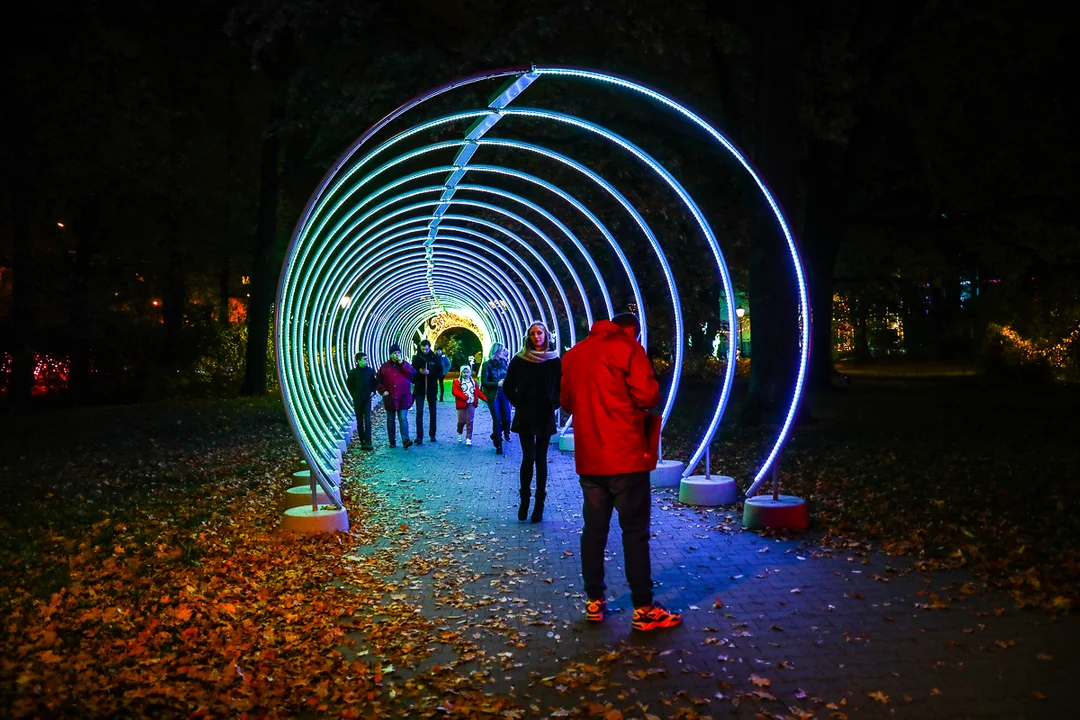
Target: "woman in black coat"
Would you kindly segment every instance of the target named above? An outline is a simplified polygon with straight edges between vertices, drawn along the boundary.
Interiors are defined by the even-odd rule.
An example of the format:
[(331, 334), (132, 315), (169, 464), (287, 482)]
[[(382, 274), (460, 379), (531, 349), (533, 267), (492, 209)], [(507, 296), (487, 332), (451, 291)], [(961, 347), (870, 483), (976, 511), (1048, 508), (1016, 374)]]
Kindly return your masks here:
[(555, 413), (559, 406), (561, 371), (561, 360), (557, 351), (548, 349), (551, 334), (543, 323), (535, 322), (529, 327), (521, 350), (510, 362), (503, 384), (503, 392), (515, 409), (511, 431), (520, 435), (523, 456), (519, 474), (520, 494), (519, 520), (525, 520), (528, 512), (534, 463), (536, 470), (536, 498), (531, 521), (536, 523), (541, 521), (546, 493), (547, 469), (547, 451), (551, 436), (556, 432)]

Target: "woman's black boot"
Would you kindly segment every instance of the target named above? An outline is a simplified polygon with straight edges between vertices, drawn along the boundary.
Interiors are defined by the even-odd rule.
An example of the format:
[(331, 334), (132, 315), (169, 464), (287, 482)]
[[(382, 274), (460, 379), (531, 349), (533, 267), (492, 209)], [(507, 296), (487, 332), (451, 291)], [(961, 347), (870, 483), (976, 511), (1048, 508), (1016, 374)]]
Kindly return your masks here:
[[(531, 518), (531, 523), (539, 523), (542, 519), (545, 499), (546, 495), (538, 492), (535, 498), (535, 501)], [(523, 513), (520, 519), (524, 519)]]
[(522, 492), (520, 495), (520, 502), (518, 516), (519, 521), (523, 521), (527, 520), (530, 497), (530, 493), (526, 492)]

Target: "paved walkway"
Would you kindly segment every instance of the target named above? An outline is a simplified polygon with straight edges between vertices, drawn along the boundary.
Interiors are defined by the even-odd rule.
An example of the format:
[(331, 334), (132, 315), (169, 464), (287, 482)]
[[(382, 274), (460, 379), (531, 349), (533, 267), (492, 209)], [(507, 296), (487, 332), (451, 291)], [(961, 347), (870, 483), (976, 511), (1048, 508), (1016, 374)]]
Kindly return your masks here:
[(615, 522), (607, 551), (610, 618), (599, 626), (584, 623), (579, 558), (581, 499), (571, 456), (550, 449), (549, 498), (542, 524), (518, 523), (516, 515), (519, 446), (515, 435), (504, 456), (496, 456), (488, 438), (490, 415), (480, 407), (474, 447), (455, 443), (453, 404), (440, 404), (439, 441), (407, 450), (387, 448), (381, 411), (375, 418), (376, 451), (363, 464), (371, 474), (364, 482), (381, 488), (421, 537), (411, 559), (437, 571), (418, 573), (402, 568), (403, 588), (427, 615), (455, 628), (469, 628), (478, 648), (473, 662), (457, 668), (490, 672), (489, 689), (514, 695), (532, 717), (621, 716), (626, 717), (747, 717), (1032, 718), (1073, 716), (1071, 695), (1079, 662), (1080, 622), (1014, 610), (1010, 599), (981, 591), (972, 577), (963, 573), (905, 573), (909, 561), (860, 548), (820, 549), (811, 537), (785, 542), (742, 531), (734, 509), (697, 509), (679, 504), (674, 490), (654, 490), (652, 554), (658, 601), (685, 612), (681, 628), (645, 634), (632, 633), (619, 533)]

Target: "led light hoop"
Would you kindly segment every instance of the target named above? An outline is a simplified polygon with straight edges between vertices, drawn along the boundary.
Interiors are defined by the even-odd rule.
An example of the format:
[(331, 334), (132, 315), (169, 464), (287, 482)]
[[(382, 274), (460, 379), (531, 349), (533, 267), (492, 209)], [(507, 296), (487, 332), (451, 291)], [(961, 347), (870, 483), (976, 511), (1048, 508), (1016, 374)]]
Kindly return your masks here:
[[(327, 311), (334, 313), (338, 312), (334, 299), (344, 292), (334, 289), (334, 283), (338, 280), (343, 264), (337, 263), (333, 268), (330, 278), (324, 284), (332, 289), (317, 295), (316, 306), (313, 315), (322, 318)], [(320, 339), (313, 339), (309, 342), (314, 346), (326, 347), (325, 342)], [(382, 238), (383, 243), (406, 233), (398, 233)], [(324, 382), (330, 382), (326, 377), (319, 377)], [(358, 250), (354, 249), (351, 253), (355, 254)], [(312, 326), (314, 332), (316, 326)], [(369, 257), (369, 262), (373, 261)]]
[[(386, 221), (413, 211), (438, 207), (439, 202), (422, 202), (394, 210), (373, 222), (355, 235), (350, 236), (350, 242), (354, 248), (349, 254), (338, 262), (348, 262), (359, 254), (359, 251), (368, 245), (367, 239), (357, 247), (357, 241), (366, 236), (373, 240), (392, 230), (417, 222), (427, 222), (430, 218), (424, 215), (408, 217), (382, 229), (374, 230)], [(519, 215), (490, 204), (466, 201), (454, 201), (458, 204), (492, 210), (527, 227), (534, 228), (543, 242), (555, 252), (569, 272), (582, 298), (590, 323), (592, 318), (588, 295), (570, 261), (557, 245), (537, 228)], [(453, 217), (481, 224), (486, 227), (497, 228), (503, 233), (525, 247), (536, 257), (541, 258), (523, 238), (499, 226), (477, 218), (469, 218), (465, 216), (449, 215), (443, 217)], [(355, 228), (365, 219), (370, 218), (378, 210), (385, 209), (403, 196), (385, 201), (374, 211), (370, 212), (350, 227)], [(606, 305), (610, 308), (610, 299), (601, 277), (597, 276)], [(581, 253), (587, 255), (586, 249), (578, 243)], [(405, 196), (411, 196), (418, 193), (414, 192)], [(558, 282), (553, 273), (553, 278)]]
[[(347, 353), (338, 353), (336, 365), (337, 371), (330, 376), (337, 379), (335, 386), (342, 403), (347, 407), (352, 406), (342, 381), (349, 368), (343, 364)], [(344, 347), (356, 347), (360, 344), (356, 341), (361, 331), (361, 324), (364, 318), (359, 314), (352, 322), (352, 326), (341, 332), (349, 338), (341, 343), (335, 343), (332, 337), (326, 341), (332, 346), (338, 344)], [(405, 321), (392, 341), (402, 343), (407, 340), (405, 328), (417, 326), (425, 317), (430, 316), (430, 302), (419, 313)], [(394, 275), (392, 271), (402, 267), (408, 267), (409, 261), (387, 268), (389, 285), (393, 285), (400, 281), (401, 277)], [(386, 295), (381, 292), (368, 296), (372, 298), (381, 298), (385, 301), (389, 297), (393, 304), (401, 299), (392, 294)], [(395, 316), (391, 315), (387, 321), (381, 324), (383, 328), (397, 328)], [(349, 325), (347, 314), (343, 313), (338, 327)], [(534, 296), (534, 303), (529, 307), (537, 307), (539, 300)], [(486, 326), (484, 332), (490, 335), (495, 335)], [(467, 283), (469, 275), (460, 275)], [(500, 287), (499, 292), (500, 296), (507, 291)], [(364, 315), (368, 312), (365, 308), (358, 312)], [(523, 317), (519, 309), (518, 317)], [(410, 247), (408, 243), (401, 247)], [(407, 287), (401, 293), (407, 292)], [(526, 308), (525, 313), (531, 313)], [(415, 248), (415, 243), (410, 246)]]
[[(366, 310), (366, 315), (358, 318), (357, 323), (362, 326), (367, 317), (375, 318), (386, 327), (386, 332), (378, 334), (384, 344), (374, 350), (377, 354), (385, 357), (387, 347), (395, 342), (399, 344), (409, 339), (402, 337), (403, 329), (390, 324), (390, 315), (395, 311), (389, 305), (387, 298), (392, 297), (388, 295), (380, 299), (370, 310)], [(409, 289), (407, 285), (400, 291), (418, 293), (422, 298), (428, 289), (416, 281), (423, 280), (423, 271), (415, 268), (393, 277), (393, 282), (414, 282), (414, 287)], [(491, 297), (497, 290), (497, 286), (484, 283), (484, 294), (474, 290), (457, 288), (462, 297), (470, 297), (478, 306), (482, 301), (483, 296)], [(476, 278), (468, 269), (446, 268), (446, 277), (460, 284), (467, 284)], [(508, 326), (504, 320), (488, 312), (492, 325), (499, 328), (498, 336), (507, 336)], [(514, 323), (522, 322), (523, 314), (514, 306), (511, 317)], [(416, 256), (398, 264), (400, 268), (406, 268), (411, 260), (415, 265)], [(473, 310), (480, 309), (474, 306)]]
[[(357, 139), (328, 172), (305, 208), (289, 246), (279, 286), (275, 330), (278, 371), (289, 421), (317, 481), (338, 501), (339, 441), (351, 419), (351, 403), (342, 383), (354, 349), (361, 348), (377, 359), (393, 343), (411, 342), (422, 323), (455, 305), (477, 318), (489, 340), (515, 345), (531, 319), (541, 318), (557, 333), (564, 324), (572, 345), (576, 341), (574, 312), (558, 275), (533, 245), (551, 250), (579, 293), (588, 325), (593, 321), (590, 295), (559, 243), (567, 242), (588, 266), (607, 314), (614, 312), (606, 279), (583, 244), (563, 221), (548, 208), (487, 182), (464, 182), (465, 177), (514, 178), (543, 189), (582, 215), (601, 235), (615, 253), (639, 311), (645, 307), (630, 260), (604, 224), (579, 200), (542, 178), (512, 168), (471, 162), (477, 153), (493, 148), (536, 154), (582, 174), (619, 204), (642, 232), (664, 274), (674, 317), (674, 367), (671, 390), (662, 412), (665, 423), (675, 402), (681, 375), (685, 333), (677, 287), (661, 245), (639, 212), (607, 180), (570, 158), (532, 143), (489, 135), (494, 129), (519, 117), (557, 123), (598, 136), (647, 166), (680, 200), (708, 244), (727, 299), (736, 296), (718, 240), (700, 208), (673, 175), (635, 144), (591, 121), (547, 109), (509, 107), (533, 82), (562, 78), (600, 83), (641, 95), (684, 118), (720, 145), (752, 177), (783, 232), (798, 284), (799, 365), (793, 395), (781, 429), (746, 494), (752, 495), (762, 483), (790, 432), (804, 386), (809, 355), (810, 315), (804, 272), (792, 234), (775, 198), (748, 161), (726, 137), (694, 112), (661, 93), (627, 79), (588, 70), (560, 67), (508, 68), (477, 74), (437, 87), (395, 110)], [(459, 87), (497, 78), (515, 78), (486, 107), (444, 115), (399, 132), (358, 158), (359, 152), (376, 133), (420, 104)], [(730, 342), (724, 383), (709, 425), (687, 464), (686, 474), (692, 473), (716, 433), (728, 401), (734, 377), (736, 344)], [(412, 137), (469, 123), (462, 138), (422, 145), (377, 164), (378, 157)], [(504, 204), (535, 212), (558, 231), (556, 239)], [(527, 229), (524, 237), (473, 212), (491, 213)], [(400, 168), (455, 152), (454, 162), (435, 161), (428, 167), (401, 174)], [(410, 188), (414, 183), (441, 174), (444, 184)], [(733, 303), (727, 302), (727, 326), (736, 327)], [(491, 196), (491, 203), (459, 193)], [(379, 177), (379, 186), (360, 196)], [(649, 323), (642, 317), (644, 343)]]

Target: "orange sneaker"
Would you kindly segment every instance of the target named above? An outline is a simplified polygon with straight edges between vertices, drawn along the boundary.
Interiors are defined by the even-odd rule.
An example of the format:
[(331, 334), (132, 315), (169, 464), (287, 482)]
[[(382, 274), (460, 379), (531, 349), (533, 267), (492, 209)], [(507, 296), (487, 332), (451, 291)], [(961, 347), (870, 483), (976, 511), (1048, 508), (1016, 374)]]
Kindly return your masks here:
[(603, 621), (606, 608), (606, 599), (588, 600), (586, 604), (586, 620), (589, 622), (598, 623)]
[(675, 627), (681, 623), (683, 616), (679, 613), (672, 613), (656, 602), (648, 606), (635, 608), (632, 621), (632, 629), (638, 631), (649, 631), (658, 629)]

